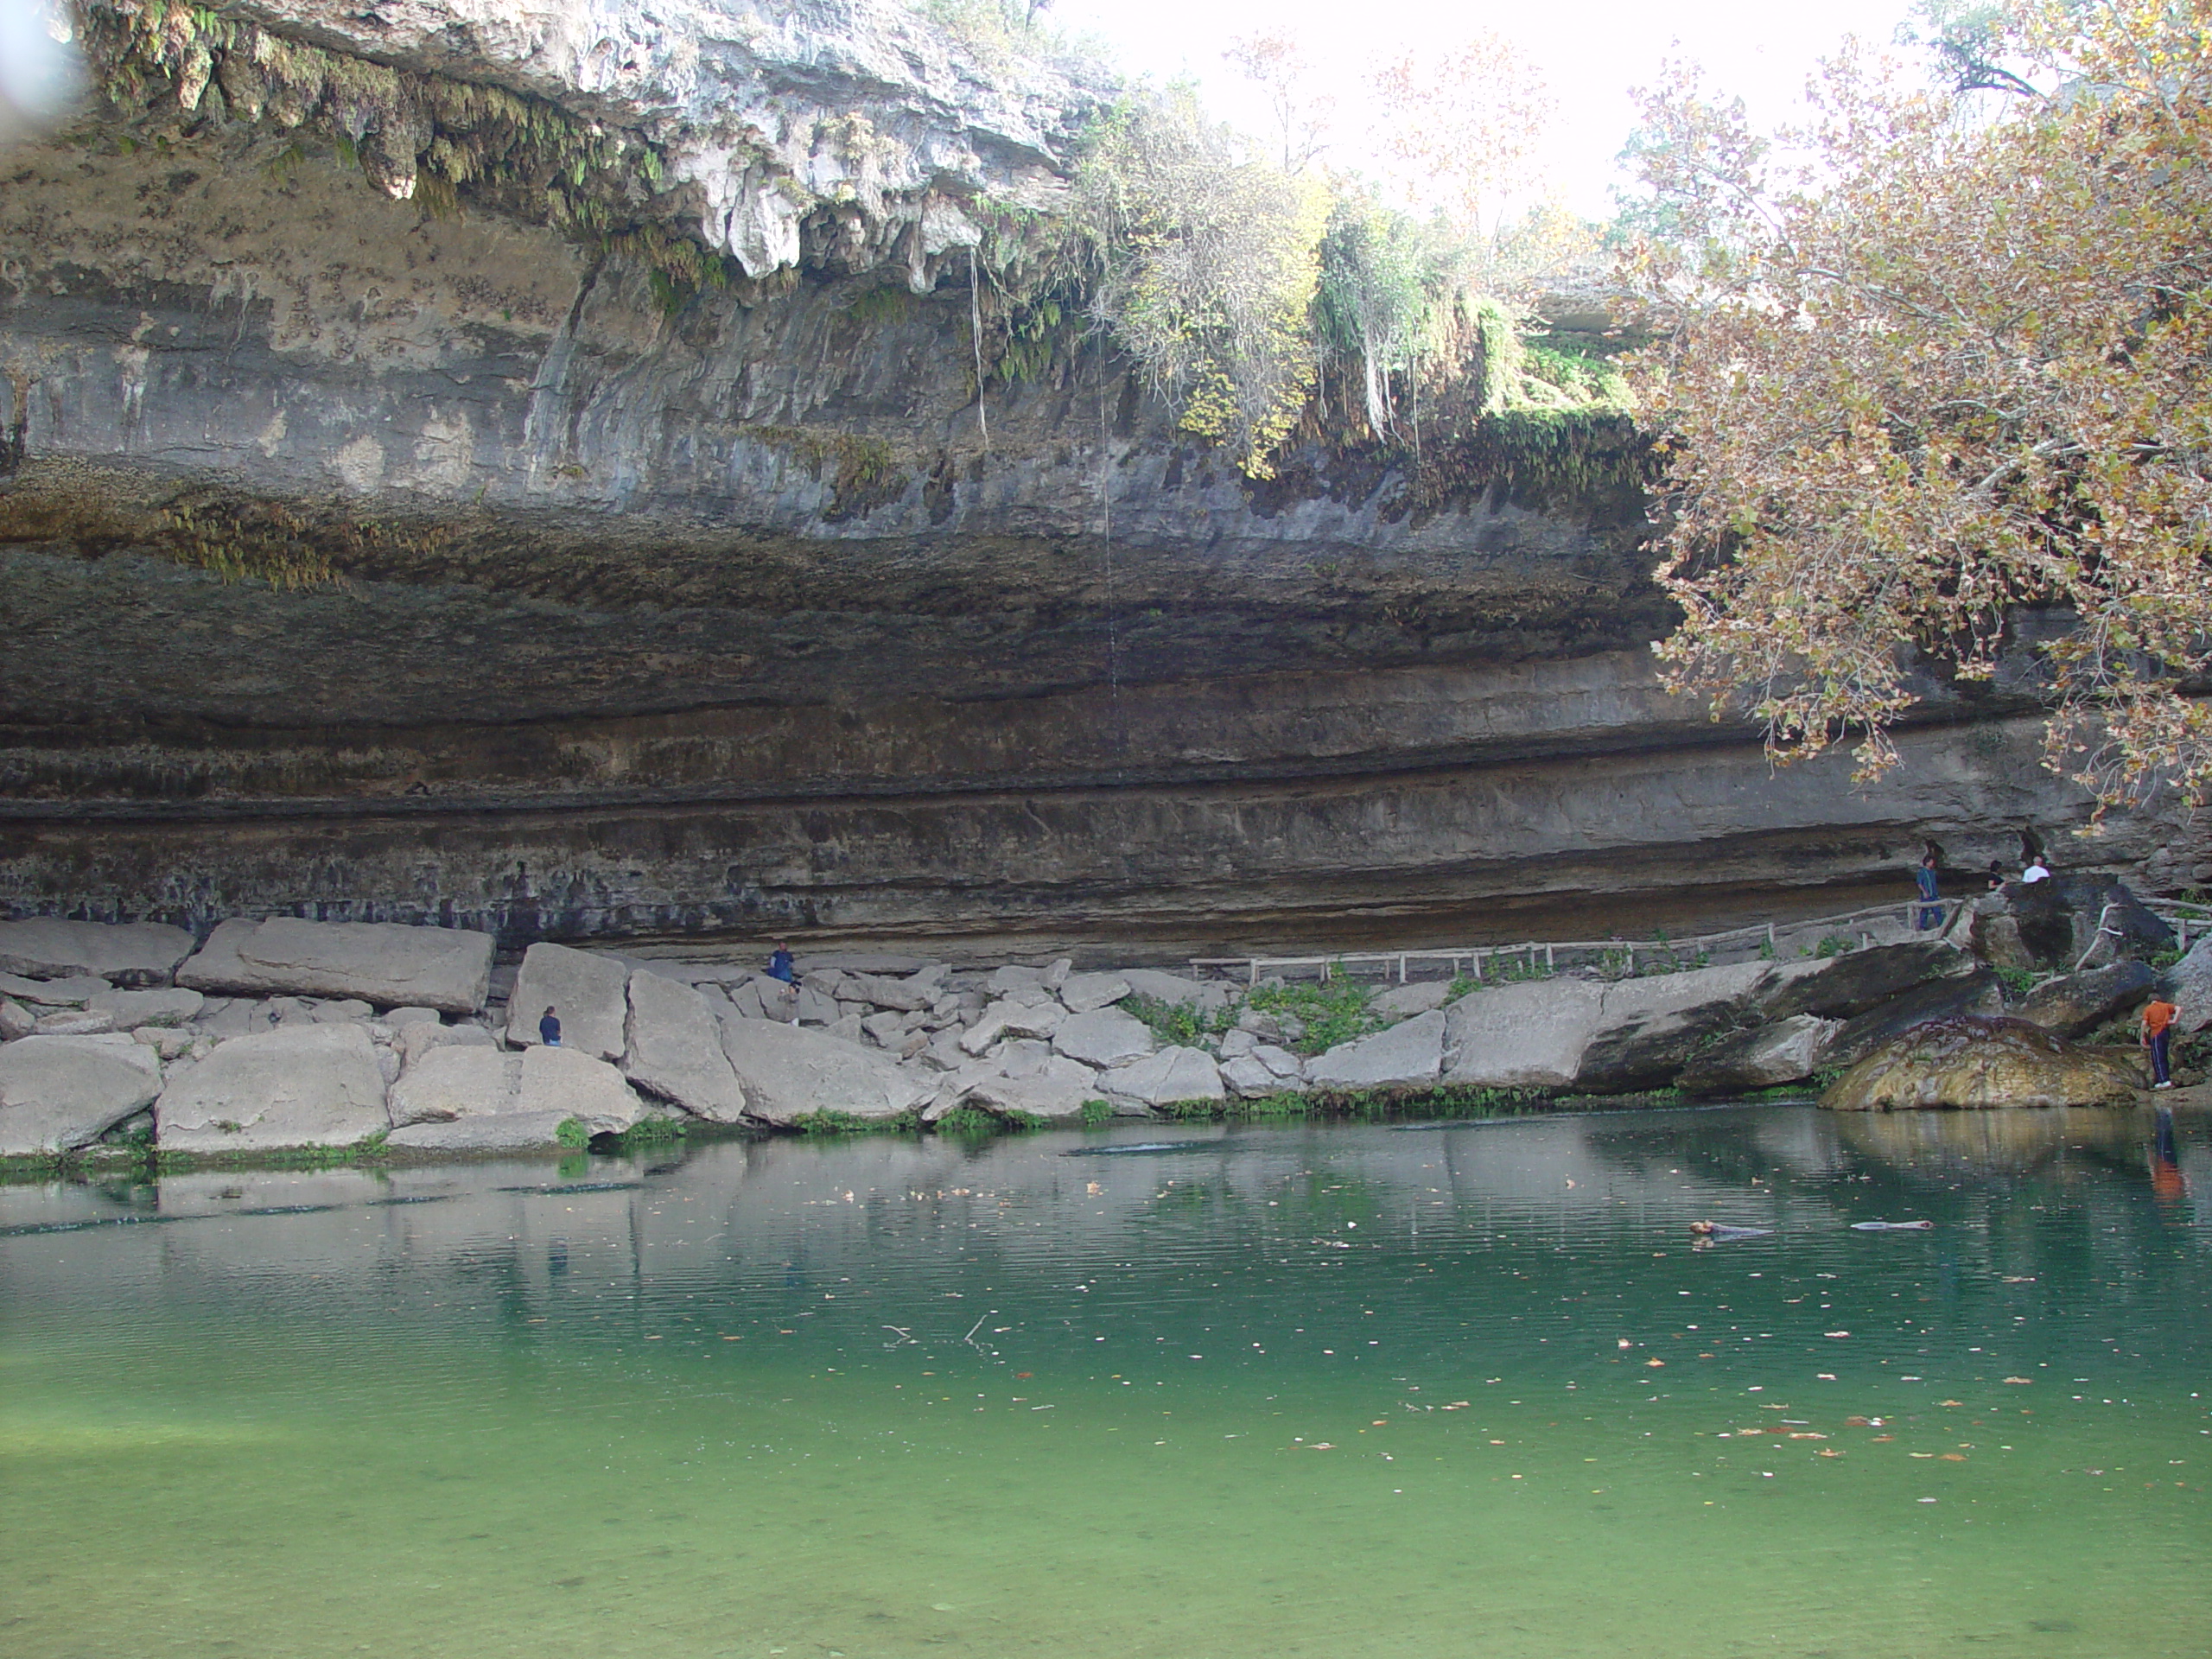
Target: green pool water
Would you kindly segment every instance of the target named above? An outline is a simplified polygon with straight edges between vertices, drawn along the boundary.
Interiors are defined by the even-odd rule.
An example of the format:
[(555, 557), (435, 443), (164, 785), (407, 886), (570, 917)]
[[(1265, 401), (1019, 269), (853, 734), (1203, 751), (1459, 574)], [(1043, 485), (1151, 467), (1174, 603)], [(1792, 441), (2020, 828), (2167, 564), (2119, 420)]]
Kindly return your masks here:
[[(2183, 1116), (2164, 1156), (2150, 1113), (2003, 1114), (1850, 1121), (1768, 1107), (1411, 1128), (1129, 1128), (987, 1142), (715, 1143), (664, 1156), (0, 1187), (0, 1650), (16, 1659), (162, 1655), (1111, 1656), (2202, 1656), (2212, 1643), (2212, 1123)], [(1694, 1249), (1696, 1218), (1773, 1228), (1770, 1236)], [(1933, 1220), (1929, 1232), (1855, 1233), (1867, 1218)]]

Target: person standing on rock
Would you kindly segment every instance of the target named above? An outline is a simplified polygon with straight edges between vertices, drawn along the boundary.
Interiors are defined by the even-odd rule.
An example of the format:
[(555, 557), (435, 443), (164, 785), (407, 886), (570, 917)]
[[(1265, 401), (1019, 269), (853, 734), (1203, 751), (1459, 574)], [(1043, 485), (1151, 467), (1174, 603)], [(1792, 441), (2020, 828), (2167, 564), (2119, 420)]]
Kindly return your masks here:
[(780, 1013), (795, 1027), (798, 1022), (797, 1013), (798, 994), (794, 960), (785, 940), (776, 941), (766, 971), (770, 978), (779, 982), (782, 988), (778, 995), (781, 1004)]
[(1936, 855), (1932, 851), (1924, 855), (1916, 873), (1916, 882), (1922, 904), (1917, 912), (1916, 927), (1918, 931), (1928, 931), (1939, 925), (1943, 917), (1939, 897)]
[(2142, 1043), (2150, 1052), (2154, 1076), (2153, 1089), (2164, 1090), (2172, 1087), (2170, 1073), (2170, 1050), (2172, 1026), (2180, 1011), (2176, 1004), (2156, 995), (2144, 1008), (2142, 1018)]
[(561, 1046), (561, 1024), (554, 1007), (549, 1005), (538, 1023), (542, 1043), (548, 1046)]

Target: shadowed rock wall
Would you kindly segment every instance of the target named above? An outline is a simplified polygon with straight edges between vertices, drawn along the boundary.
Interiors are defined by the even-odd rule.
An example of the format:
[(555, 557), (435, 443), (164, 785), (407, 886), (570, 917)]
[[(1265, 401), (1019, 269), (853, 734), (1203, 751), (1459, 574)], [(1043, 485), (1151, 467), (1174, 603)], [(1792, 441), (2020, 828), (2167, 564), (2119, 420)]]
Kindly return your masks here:
[[(0, 162), (0, 365), (14, 401), (0, 490), (0, 910), (210, 919), (261, 912), (464, 919), (520, 940), (777, 926), (844, 936), (1150, 940), (1161, 953), (1274, 942), (1623, 932), (1900, 893), (1922, 836), (1976, 862), (2083, 821), (2085, 804), (2036, 768), (2031, 703), (1929, 687), (1942, 721), (1908, 737), (1906, 768), (1865, 794), (1827, 763), (1771, 777), (1753, 739), (1660, 695), (1643, 647), (1669, 620), (1649, 578), (1629, 433), (1574, 491), (1477, 477), (1429, 499), (1385, 464), (1310, 442), (1256, 485), (1184, 438), (1117, 359), (1071, 333), (1037, 378), (975, 397), (965, 288), (917, 295), (817, 248), (788, 294), (708, 292), (664, 311), (639, 268), (491, 213), (434, 217), (378, 181), (242, 122), (199, 122), (140, 143), (99, 121)], [(2149, 820), (2122, 824), (2094, 854), (2156, 887), (2202, 878), (2195, 834)], [(289, 588), (194, 566), (327, 559), (336, 580)]]

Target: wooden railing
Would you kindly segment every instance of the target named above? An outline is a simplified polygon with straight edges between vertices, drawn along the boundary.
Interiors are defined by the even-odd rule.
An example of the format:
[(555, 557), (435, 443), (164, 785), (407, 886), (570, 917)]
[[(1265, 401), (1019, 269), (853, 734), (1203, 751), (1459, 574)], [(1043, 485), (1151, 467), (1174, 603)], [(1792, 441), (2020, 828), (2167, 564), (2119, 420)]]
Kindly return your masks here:
[[(1781, 937), (1860, 935), (1853, 944), (1872, 943), (1871, 921), (1897, 919), (1908, 930), (1942, 938), (1955, 926), (1968, 899), (1955, 898), (1929, 901), (1914, 899), (1805, 920), (1758, 925), (1680, 938), (1541, 941), (1440, 950), (1350, 952), (1275, 957), (1192, 958), (1189, 964), (1198, 977), (1241, 977), (1249, 985), (1271, 974), (1301, 976), (1316, 974), (1325, 982), (1341, 973), (1408, 982), (1415, 965), (1442, 968), (1452, 976), (1465, 976), (1478, 982), (1502, 973), (1512, 977), (1534, 977), (1583, 963), (1616, 963), (1626, 976), (1662, 961), (1677, 969), (1694, 965), (1697, 958), (1727, 950), (1779, 950)], [(1924, 929), (1916, 925), (1929, 910), (1938, 913), (1935, 924)], [(2212, 926), (2212, 911), (2207, 911), (2206, 925)]]

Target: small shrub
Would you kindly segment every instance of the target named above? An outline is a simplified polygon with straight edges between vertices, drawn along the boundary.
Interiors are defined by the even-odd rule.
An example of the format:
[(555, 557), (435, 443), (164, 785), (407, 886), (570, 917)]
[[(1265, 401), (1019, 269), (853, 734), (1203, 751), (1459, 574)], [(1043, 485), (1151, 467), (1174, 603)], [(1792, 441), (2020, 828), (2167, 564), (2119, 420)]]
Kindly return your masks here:
[(1147, 1026), (1162, 1046), (1198, 1046), (1205, 1037), (1224, 1032), (1235, 1024), (1235, 1009), (1224, 1006), (1210, 1015), (1203, 1014), (1196, 1005), (1186, 1003), (1170, 1004), (1160, 999), (1136, 993), (1122, 1000), (1120, 1007)]
[(2019, 1002), (2031, 992), (2038, 982), (2039, 976), (2032, 970), (2016, 967), (1998, 966), (1994, 971), (2003, 988), (2004, 1000), (2009, 1004)]
[(1857, 942), (1845, 935), (1831, 934), (1822, 937), (1812, 953), (1817, 959), (1829, 959), (1849, 952), (1857, 948)]
[(1370, 1010), (1372, 994), (1366, 987), (1348, 980), (1334, 979), (1322, 983), (1257, 987), (1250, 995), (1249, 1005), (1263, 1012), (1289, 1015), (1304, 1024), (1304, 1033), (1289, 1044), (1297, 1052), (1311, 1056), (1382, 1028), (1386, 1022)]
[(1080, 1111), (1082, 1122), (1087, 1126), (1096, 1126), (1109, 1122), (1113, 1117), (1113, 1109), (1110, 1103), (1103, 1099), (1090, 1099), (1081, 1103)]
[(573, 1149), (583, 1149), (588, 1146), (590, 1132), (588, 1127), (581, 1119), (571, 1117), (563, 1121), (556, 1128), (555, 1138), (559, 1146)]

